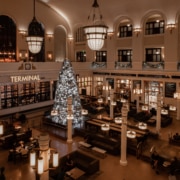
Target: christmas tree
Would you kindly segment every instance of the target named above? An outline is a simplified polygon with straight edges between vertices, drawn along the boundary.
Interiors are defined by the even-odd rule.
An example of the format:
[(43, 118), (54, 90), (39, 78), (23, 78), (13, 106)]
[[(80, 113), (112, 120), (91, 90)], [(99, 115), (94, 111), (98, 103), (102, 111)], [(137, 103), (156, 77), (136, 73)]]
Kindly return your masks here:
[(81, 102), (76, 81), (76, 79), (71, 63), (68, 59), (63, 60), (62, 69), (59, 74), (59, 78), (57, 82), (57, 85), (55, 95), (54, 104), (52, 112), (57, 112), (52, 116), (52, 120), (53, 122), (65, 125), (67, 124), (67, 118), (68, 112), (67, 108), (68, 102), (68, 98), (72, 98), (72, 105), (73, 121), (72, 119), (73, 125), (79, 124), (82, 119), (81, 112)]

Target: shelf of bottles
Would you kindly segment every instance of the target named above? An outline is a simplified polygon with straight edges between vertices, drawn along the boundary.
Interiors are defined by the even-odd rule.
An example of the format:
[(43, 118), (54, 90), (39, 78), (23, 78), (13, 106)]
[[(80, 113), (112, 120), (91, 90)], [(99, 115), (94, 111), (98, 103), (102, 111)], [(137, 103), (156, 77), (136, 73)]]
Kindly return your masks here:
[(2, 85), (0, 86), (1, 102), (1, 106), (0, 104), (1, 109), (5, 109), (25, 105), (31, 104), (44, 101), (50, 100), (50, 83), (49, 81), (47, 82), (33, 82), (29, 83), (17, 84), (11, 85), (13, 84), (7, 85)]
[(77, 76), (77, 82), (79, 90), (79, 94), (86, 95), (91, 95), (92, 81), (92, 77), (91, 76), (85, 77), (81, 77)]
[(118, 100), (121, 100), (126, 99), (127, 101), (130, 97), (131, 87), (131, 80), (127, 79), (117, 79), (116, 82), (116, 87), (115, 96), (117, 97), (114, 97)]
[(152, 81), (154, 82), (145, 82), (145, 104), (148, 104), (149, 105), (149, 109), (154, 108), (156, 109), (157, 107), (157, 97), (159, 93), (162, 94), (163, 94), (163, 84), (162, 82), (158, 82)]

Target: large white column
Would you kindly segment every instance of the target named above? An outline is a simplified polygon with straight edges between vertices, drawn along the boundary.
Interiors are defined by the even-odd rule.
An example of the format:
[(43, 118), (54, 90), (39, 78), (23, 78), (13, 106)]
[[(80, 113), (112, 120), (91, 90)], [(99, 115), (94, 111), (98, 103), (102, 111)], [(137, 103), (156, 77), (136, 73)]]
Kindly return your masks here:
[(180, 99), (178, 97), (177, 100), (177, 114), (176, 119), (179, 120), (180, 120)]
[(44, 172), (40, 175), (36, 176), (36, 179), (42, 180), (46, 180), (49, 179), (49, 135), (47, 133), (43, 133), (41, 134), (40, 134), (38, 142), (39, 144), (40, 152), (39, 156), (43, 158), (43, 166), (44, 164), (43, 168)]
[(156, 129), (157, 133), (160, 133), (161, 125), (161, 94), (158, 94), (157, 97), (157, 116), (156, 120), (157, 118), (156, 123)]
[(110, 118), (114, 118), (114, 105), (113, 107), (112, 102), (114, 99), (114, 90), (112, 90), (114, 89), (110, 90)]
[(72, 97), (69, 97), (67, 101), (67, 143), (72, 143), (72, 121), (73, 117), (72, 108)]
[(126, 106), (123, 105), (122, 110), (122, 120), (121, 135), (121, 156), (120, 163), (122, 166), (126, 166), (127, 164), (126, 154), (127, 152), (127, 114), (128, 110)]
[(67, 119), (67, 126), (68, 124), (67, 131), (67, 143), (72, 143), (72, 119)]

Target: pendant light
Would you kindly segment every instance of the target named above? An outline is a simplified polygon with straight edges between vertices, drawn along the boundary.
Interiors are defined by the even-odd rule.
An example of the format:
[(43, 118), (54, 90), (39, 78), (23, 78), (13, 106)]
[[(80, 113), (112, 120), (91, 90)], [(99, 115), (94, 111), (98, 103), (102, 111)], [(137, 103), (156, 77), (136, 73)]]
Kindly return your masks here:
[(88, 17), (88, 25), (84, 27), (84, 29), (88, 45), (90, 49), (95, 50), (99, 50), (103, 47), (105, 38), (106, 38), (107, 32), (108, 27), (106, 26), (102, 20), (102, 15), (101, 15), (99, 6), (97, 2), (97, 0), (94, 0), (94, 2), (92, 6), (92, 8)]
[(26, 40), (28, 44), (29, 51), (34, 54), (36, 54), (40, 52), (42, 45), (43, 41), (43, 37), (41, 31), (42, 33), (42, 27), (40, 23), (36, 20), (35, 13), (35, 0), (34, 1), (34, 5), (33, 9), (34, 15), (32, 20), (30, 24), (29, 23), (28, 33), (28, 37), (27, 35)]

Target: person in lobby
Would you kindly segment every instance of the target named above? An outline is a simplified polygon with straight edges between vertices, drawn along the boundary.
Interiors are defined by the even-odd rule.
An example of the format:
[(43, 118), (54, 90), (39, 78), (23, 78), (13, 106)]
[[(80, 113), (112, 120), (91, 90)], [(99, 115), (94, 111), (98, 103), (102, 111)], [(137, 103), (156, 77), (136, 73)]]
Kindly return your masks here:
[(5, 169), (4, 167), (1, 167), (0, 172), (0, 180), (6, 180), (4, 173)]
[(156, 150), (154, 150), (151, 155), (151, 157), (152, 163), (151, 161), (152, 165), (152, 168), (155, 169), (157, 175), (158, 173), (159, 175), (158, 167), (162, 162), (160, 157)]
[(67, 155), (66, 162), (65, 166), (66, 166), (65, 170), (68, 171), (74, 168), (75, 166), (75, 164), (73, 160), (70, 155)]
[(57, 176), (56, 180), (64, 180), (65, 176), (65, 168), (63, 166)]
[(178, 167), (178, 163), (179, 165), (177, 157), (174, 157), (170, 165), (170, 172), (169, 172), (171, 176), (172, 174), (172, 177), (175, 173), (175, 171), (180, 170), (180, 167)]

